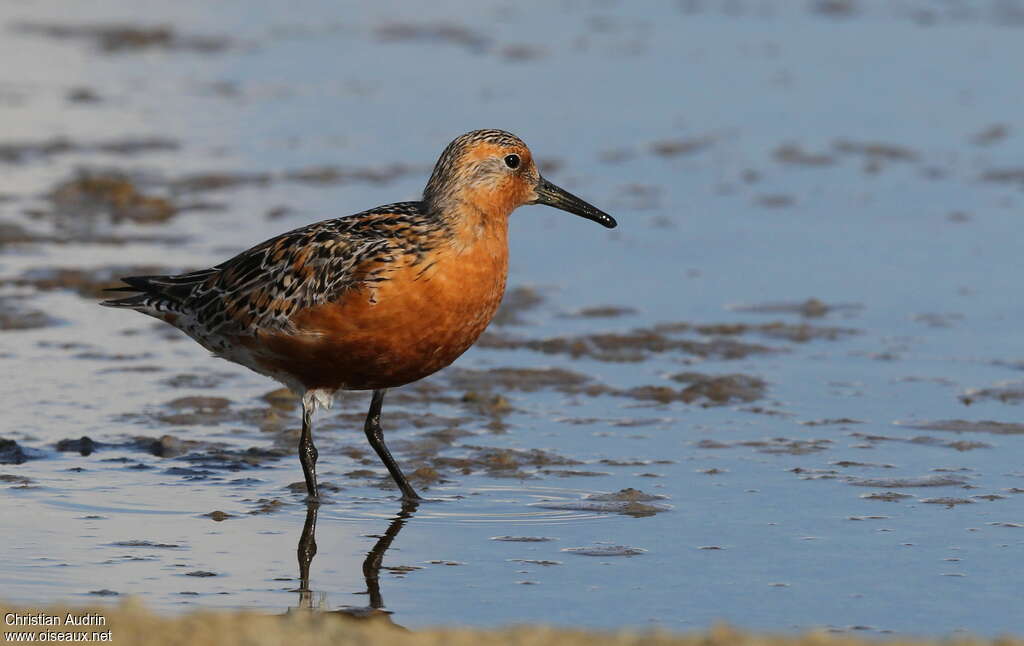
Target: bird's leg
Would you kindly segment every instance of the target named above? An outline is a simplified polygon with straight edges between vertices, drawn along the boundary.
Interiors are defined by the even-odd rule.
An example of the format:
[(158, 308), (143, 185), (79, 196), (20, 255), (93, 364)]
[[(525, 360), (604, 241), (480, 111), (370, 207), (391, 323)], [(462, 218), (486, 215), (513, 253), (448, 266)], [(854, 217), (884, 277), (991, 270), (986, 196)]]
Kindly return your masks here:
[(306, 483), (309, 502), (318, 502), (319, 498), (316, 480), (316, 462), (318, 458), (318, 452), (312, 440), (312, 416), (315, 409), (315, 404), (311, 397), (302, 397), (303, 421), (302, 430), (299, 443), (299, 455)]
[(422, 500), (409, 483), (384, 443), (383, 434), (380, 424), (380, 417), (382, 404), (386, 389), (374, 390), (370, 407), (364, 428), (368, 441), (388, 470), (394, 481), (402, 492), (402, 499), (411, 501)]

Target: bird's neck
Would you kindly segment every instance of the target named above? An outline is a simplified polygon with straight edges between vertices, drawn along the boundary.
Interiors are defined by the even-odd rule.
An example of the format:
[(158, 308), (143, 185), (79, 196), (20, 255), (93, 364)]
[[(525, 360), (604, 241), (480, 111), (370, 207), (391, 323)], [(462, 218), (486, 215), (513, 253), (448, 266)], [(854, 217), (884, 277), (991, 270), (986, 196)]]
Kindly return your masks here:
[(471, 245), (481, 241), (506, 243), (509, 215), (517, 205), (510, 199), (494, 192), (488, 192), (465, 190), (449, 196), (443, 202), (426, 205), (429, 212), (442, 220), (460, 245)]

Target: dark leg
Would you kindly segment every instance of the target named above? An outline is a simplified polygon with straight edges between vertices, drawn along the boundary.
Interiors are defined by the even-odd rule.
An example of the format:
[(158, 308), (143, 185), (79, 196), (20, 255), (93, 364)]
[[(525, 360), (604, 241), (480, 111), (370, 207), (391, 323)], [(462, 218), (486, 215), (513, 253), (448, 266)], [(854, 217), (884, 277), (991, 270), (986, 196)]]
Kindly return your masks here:
[(315, 535), (317, 516), (319, 505), (315, 503), (308, 505), (306, 518), (297, 549), (300, 583), (298, 590), (300, 594), (299, 608), (312, 609), (312, 595), (309, 585), (309, 577), (310, 565), (317, 551)]
[(380, 417), (382, 404), (386, 389), (373, 390), (372, 400), (364, 428), (368, 441), (388, 470), (394, 481), (402, 492), (402, 499), (412, 501), (423, 500), (410, 485), (384, 443), (383, 432), (380, 426)]
[(309, 501), (318, 501), (318, 492), (316, 480), (316, 462), (318, 458), (318, 452), (312, 440), (312, 417), (315, 406), (313, 402), (304, 397), (302, 402), (303, 408), (303, 424), (299, 444), (299, 455), (306, 483)]

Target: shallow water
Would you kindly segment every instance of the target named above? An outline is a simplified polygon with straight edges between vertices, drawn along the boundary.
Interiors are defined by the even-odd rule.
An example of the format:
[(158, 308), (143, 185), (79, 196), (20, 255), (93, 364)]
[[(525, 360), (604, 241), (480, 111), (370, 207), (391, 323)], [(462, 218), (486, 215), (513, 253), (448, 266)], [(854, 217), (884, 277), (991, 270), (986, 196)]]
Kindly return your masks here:
[[(923, 634), (1020, 632), (1024, 527), (1024, 431), (1019, 237), (1022, 180), (1023, 4), (687, 2), (642, 7), (628, 3), (437, 3), (401, 18), (397, 2), (368, 10), (312, 1), (300, 12), (275, 3), (88, 3), (1, 4), (0, 75), (0, 348), (5, 440), (0, 467), (0, 581), (11, 602), (98, 601), (136, 593), (157, 609), (384, 606), (402, 626), (540, 622), (597, 627), (703, 628), (720, 618), (747, 628), (893, 631)], [(282, 230), (417, 195), (439, 150), (455, 135), (476, 127), (506, 127), (530, 142), (551, 179), (616, 215), (621, 226), (612, 232), (552, 210), (526, 207), (513, 215), (510, 307), (477, 348), (428, 382), (389, 393), (383, 419), (389, 443), (431, 501), (404, 512), (359, 431), (368, 398), (350, 393), (317, 419), (321, 477), (331, 487), (318, 515), (308, 594), (301, 594), (296, 548), (308, 519), (293, 449), (299, 418), (295, 403), (263, 378), (207, 356), (196, 344), (142, 316), (95, 307), (97, 290), (119, 274), (208, 266)], [(127, 174), (139, 195), (168, 200), (177, 214), (137, 198), (122, 212), (61, 202), (81, 169)], [(54, 32), (39, 25), (173, 25), (147, 43), (95, 32)]]

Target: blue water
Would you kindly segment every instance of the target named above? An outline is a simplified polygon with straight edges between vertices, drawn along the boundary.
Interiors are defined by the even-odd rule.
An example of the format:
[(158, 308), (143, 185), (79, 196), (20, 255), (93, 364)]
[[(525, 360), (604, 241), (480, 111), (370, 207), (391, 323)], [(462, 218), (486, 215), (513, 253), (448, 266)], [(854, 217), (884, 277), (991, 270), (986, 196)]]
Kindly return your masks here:
[[(2, 165), (0, 220), (43, 233), (52, 225), (25, 212), (47, 208), (46, 193), (81, 167), (112, 167), (159, 180), (203, 171), (284, 173), (315, 166), (380, 169), (399, 162), (411, 168), (392, 182), (319, 186), (279, 180), (195, 196), (224, 204), (221, 212), (186, 212), (157, 227), (114, 226), (117, 233), (157, 233), (184, 241), (117, 245), (86, 242), (0, 246), (0, 281), (40, 268), (122, 265), (207, 266), (289, 227), (417, 196), (439, 151), (453, 136), (478, 127), (501, 127), (521, 135), (541, 160), (561, 162), (549, 178), (616, 215), (621, 226), (613, 232), (548, 208), (527, 206), (513, 214), (511, 286), (537, 289), (545, 300), (499, 332), (529, 339), (619, 332), (665, 323), (807, 324), (849, 328), (856, 333), (801, 343), (747, 332), (735, 338), (779, 350), (728, 361), (671, 351), (626, 364), (558, 354), (474, 348), (455, 367), (560, 367), (612, 388), (679, 385), (668, 378), (682, 371), (760, 376), (768, 385), (762, 400), (716, 407), (539, 390), (502, 392), (513, 407), (496, 433), (487, 417), (467, 413), (444, 371), (432, 379), (453, 401), (388, 400), (383, 423), (403, 462), (424, 433), (451, 425), (470, 432), (439, 455), (464, 458), (477, 446), (546, 450), (584, 464), (552, 467), (608, 474), (562, 478), (528, 466), (529, 480), (452, 471), (397, 533), (383, 564), (423, 568), (380, 573), (383, 603), (401, 625), (552, 623), (569, 626), (701, 629), (720, 619), (745, 628), (787, 631), (817, 627), (926, 635), (1020, 633), (1024, 526), (1024, 434), (922, 430), (909, 424), (947, 420), (1021, 422), (1015, 400), (960, 399), (978, 388), (1023, 388), (1024, 331), (1019, 297), (1021, 182), (985, 181), (987, 171), (1024, 168), (1021, 5), (857, 2), (851, 15), (821, 15), (808, 3), (760, 1), (639, 4), (611, 2), (432, 3), (409, 15), (407, 4), (270, 3), (104, 2), (86, 4), (0, 3), (0, 59), (19, 62), (0, 71), (0, 144), (64, 137), (85, 143), (131, 136), (167, 136), (180, 148), (128, 157), (84, 151)], [(235, 448), (272, 445), (263, 394), (276, 387), (129, 313), (106, 310), (71, 291), (41, 291), (5, 283), (0, 290), (58, 318), (58, 326), (0, 333), (1, 434), (43, 456), (0, 472), (32, 479), (30, 489), (7, 483), (0, 499), (0, 577), (7, 600), (24, 603), (104, 601), (93, 590), (135, 594), (161, 611), (238, 606), (276, 612), (298, 605), (295, 552), (306, 509), (285, 486), (301, 479), (294, 456), (255, 469), (191, 480), (167, 469), (189, 463), (122, 448), (82, 455), (54, 451), (56, 440), (85, 436), (113, 443), (137, 435), (218, 441)], [(320, 419), (321, 476), (344, 487), (320, 510), (310, 585), (323, 608), (367, 605), (362, 560), (400, 508), (391, 494), (345, 474), (363, 466), (344, 447), (362, 447), (363, 395), (351, 395)], [(18, 30), (18, 23), (110, 23), (172, 24), (180, 34), (230, 36), (222, 53), (153, 49), (104, 55), (87, 40), (58, 40)], [(630, 487), (665, 496), (670, 510), (646, 517), (539, 507)], [(220, 424), (154, 422), (171, 400), (190, 395), (226, 397), (232, 412)], [(841, 307), (822, 318), (748, 311), (744, 306), (813, 299)], [(954, 475), (965, 483), (940, 487), (854, 486), (854, 478), (917, 478)], [(830, 159), (828, 166), (785, 163), (776, 152), (786, 144)], [(653, 152), (658, 141), (709, 140), (699, 151), (667, 157)], [(165, 380), (182, 373), (223, 377), (211, 388), (171, 388)], [(599, 545), (646, 549), (634, 556), (582, 556), (564, 549)], [(637, 312), (613, 318), (567, 318), (582, 307), (629, 306)], [(78, 85), (93, 88), (103, 101), (71, 105), (64, 95)], [(426, 411), (455, 421), (417, 429), (407, 422)], [(887, 145), (874, 155), (843, 151), (841, 142)], [(273, 514), (251, 514), (261, 498), (284, 502)], [(888, 490), (910, 495), (891, 503), (861, 496)], [(504, 535), (551, 538), (543, 543), (494, 541)], [(979, 144), (974, 138), (994, 125), (1008, 133)], [(215, 509), (236, 516), (219, 524), (202, 515)], [(951, 506), (921, 502), (935, 497), (972, 501)], [(273, 423), (296, 427), (294, 408)], [(133, 539), (177, 547), (117, 545)], [(776, 452), (796, 442), (812, 452)]]

